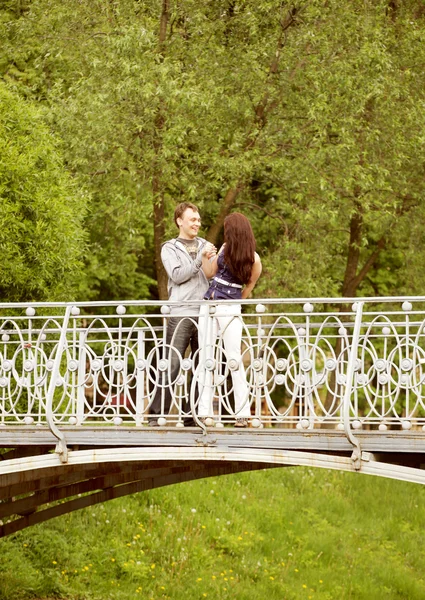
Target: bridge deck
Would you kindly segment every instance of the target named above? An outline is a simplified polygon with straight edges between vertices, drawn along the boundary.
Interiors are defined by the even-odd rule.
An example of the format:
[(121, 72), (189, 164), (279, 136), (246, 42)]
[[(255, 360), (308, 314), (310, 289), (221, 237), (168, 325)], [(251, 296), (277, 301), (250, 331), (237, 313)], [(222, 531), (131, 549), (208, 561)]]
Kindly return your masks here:
[[(94, 447), (199, 446), (238, 446), (259, 448), (305, 450), (324, 452), (352, 452), (353, 447), (347, 438), (345, 432), (332, 429), (307, 430), (268, 428), (261, 430), (239, 430), (232, 428), (208, 428), (205, 434), (197, 427), (183, 428), (168, 427), (154, 428), (117, 427), (64, 427), (60, 428), (65, 435), (69, 447)], [(425, 453), (425, 435), (423, 431), (390, 430), (385, 432), (375, 431), (356, 432), (356, 436), (363, 451), (385, 453)], [(0, 443), (3, 448), (36, 446), (47, 447), (55, 447), (57, 440), (48, 427), (9, 426), (0, 428)]]

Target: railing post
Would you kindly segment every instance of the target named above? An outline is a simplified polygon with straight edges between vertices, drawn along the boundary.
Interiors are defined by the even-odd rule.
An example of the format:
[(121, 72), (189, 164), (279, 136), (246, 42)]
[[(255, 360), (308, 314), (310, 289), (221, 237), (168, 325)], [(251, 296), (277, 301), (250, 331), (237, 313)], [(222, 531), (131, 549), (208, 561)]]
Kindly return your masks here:
[(142, 425), (144, 420), (144, 412), (145, 408), (144, 404), (145, 390), (145, 362), (146, 358), (145, 353), (145, 332), (142, 328), (137, 331), (137, 352), (136, 375), (136, 413), (135, 418), (137, 427), (138, 426)]
[[(167, 418), (168, 415), (165, 415), (165, 400), (166, 389), (167, 385), (171, 396), (171, 388), (169, 378), (167, 378), (167, 372), (170, 372), (169, 364), (166, 362), (171, 360), (171, 350), (167, 348), (167, 336), (168, 334), (170, 307), (166, 305), (163, 305), (160, 310), (163, 316), (162, 337), (162, 354), (161, 359), (157, 358), (157, 378), (160, 378), (161, 382), (160, 389), (161, 398), (160, 403), (161, 410), (160, 411), (159, 417)], [(164, 368), (160, 367), (163, 363)], [(158, 393), (156, 389), (155, 394)]]
[(361, 465), (361, 449), (359, 440), (354, 436), (350, 426), (349, 414), (350, 406), (350, 400), (353, 387), (353, 382), (359, 341), (362, 322), (363, 310), (364, 302), (355, 302), (355, 308), (356, 314), (352, 338), (351, 350), (348, 358), (346, 386), (343, 401), (343, 416), (344, 430), (348, 439), (354, 448), (351, 458), (355, 469), (360, 471)]
[(254, 369), (254, 390), (255, 394), (254, 401), (254, 412), (259, 426), (261, 426), (262, 408), (262, 389), (261, 384), (266, 380), (267, 366), (267, 362), (265, 354), (265, 344), (263, 341), (264, 334), (262, 316), (267, 310), (263, 304), (257, 304), (255, 308), (257, 315), (257, 352), (253, 362), (256, 360), (262, 361), (262, 367), (261, 372)]
[(299, 374), (300, 380), (299, 409), (299, 420), (297, 426), (298, 427), (302, 428), (304, 419), (309, 422), (309, 403), (308, 398), (310, 383), (309, 375), (307, 369), (303, 374), (302, 371), (304, 365), (308, 359), (308, 354), (306, 353), (307, 341), (307, 333), (303, 326), (302, 328), (298, 329), (299, 335), (299, 351), (300, 367)]
[[(207, 376), (207, 359), (212, 357), (206, 355), (212, 340), (212, 331), (214, 315), (216, 311), (217, 305), (204, 302), (200, 307), (198, 321), (198, 335), (199, 355), (198, 366), (195, 370), (195, 375), (192, 380), (190, 399), (190, 408), (192, 417), (198, 427), (203, 430), (203, 435), (207, 435), (207, 428), (204, 420), (201, 421), (198, 415), (199, 407), (201, 400), (201, 395), (205, 392)], [(209, 371), (208, 383), (211, 387), (213, 383), (213, 373)], [(197, 384), (199, 393), (198, 402), (198, 410), (196, 410), (195, 403), (195, 398), (197, 394), (196, 388)], [(213, 399), (211, 394), (210, 400), (212, 403)], [(196, 372), (199, 375), (196, 377)]]
[(55, 391), (57, 379), (59, 374), (61, 360), (66, 340), (67, 332), (72, 306), (68, 305), (65, 312), (62, 328), (58, 344), (55, 358), (47, 393), (46, 406), (46, 416), (47, 422), (51, 431), (58, 441), (55, 451), (59, 454), (61, 462), (68, 462), (68, 451), (65, 438), (64, 433), (59, 430), (54, 421), (53, 410), (53, 399)]
[(78, 344), (79, 356), (77, 382), (77, 412), (76, 416), (77, 420), (77, 425), (81, 425), (84, 420), (85, 392), (84, 388), (85, 386), (86, 364), (86, 355), (85, 346), (86, 332), (82, 330), (79, 335), (79, 346)]

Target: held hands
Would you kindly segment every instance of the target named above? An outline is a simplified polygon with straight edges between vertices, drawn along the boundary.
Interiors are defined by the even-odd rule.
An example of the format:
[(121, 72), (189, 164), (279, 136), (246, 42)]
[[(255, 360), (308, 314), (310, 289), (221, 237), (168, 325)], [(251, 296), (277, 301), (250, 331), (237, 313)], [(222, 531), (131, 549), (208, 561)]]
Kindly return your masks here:
[(207, 258), (209, 260), (215, 257), (217, 253), (217, 248), (211, 243), (207, 241), (202, 251), (202, 256)]

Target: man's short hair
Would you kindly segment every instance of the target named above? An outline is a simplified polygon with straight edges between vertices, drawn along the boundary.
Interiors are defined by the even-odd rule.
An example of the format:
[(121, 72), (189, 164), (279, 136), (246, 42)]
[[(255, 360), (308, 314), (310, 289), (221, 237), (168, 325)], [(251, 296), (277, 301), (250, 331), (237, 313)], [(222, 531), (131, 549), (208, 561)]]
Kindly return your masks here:
[(192, 203), (188, 202), (183, 202), (179, 204), (176, 206), (174, 216), (174, 221), (177, 227), (179, 227), (177, 221), (178, 218), (181, 218), (186, 209), (191, 209), (195, 212), (199, 212), (197, 206)]

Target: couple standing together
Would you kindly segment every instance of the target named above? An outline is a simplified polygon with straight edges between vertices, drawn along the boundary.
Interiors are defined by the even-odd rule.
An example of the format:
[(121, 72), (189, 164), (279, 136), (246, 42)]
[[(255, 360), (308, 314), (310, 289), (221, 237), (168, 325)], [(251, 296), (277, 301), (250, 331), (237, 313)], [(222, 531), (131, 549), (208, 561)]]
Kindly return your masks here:
[[(213, 396), (212, 371), (205, 369), (205, 363), (212, 351), (219, 332), (223, 340), (227, 361), (234, 359), (239, 368), (232, 370), (233, 389), (235, 401), (235, 426), (246, 428), (250, 414), (246, 376), (241, 357), (241, 343), (242, 335), (241, 306), (237, 301), (248, 297), (257, 282), (262, 270), (260, 258), (255, 251), (255, 238), (249, 220), (241, 213), (232, 213), (224, 220), (224, 243), (218, 252), (214, 245), (197, 236), (202, 222), (198, 210), (194, 204), (185, 202), (175, 208), (174, 221), (179, 230), (179, 237), (166, 242), (162, 247), (161, 258), (168, 277), (168, 292), (170, 301), (175, 301), (179, 304), (172, 305), (167, 325), (166, 344), (170, 349), (170, 365), (167, 376), (168, 382), (164, 387), (158, 386), (149, 411), (149, 426), (158, 426), (158, 416), (169, 413), (171, 402), (171, 387), (178, 377), (186, 350), (190, 346), (193, 357), (200, 347), (198, 370), (200, 374), (199, 394), (197, 413), (200, 421), (213, 416), (212, 404)], [(219, 303), (212, 321), (209, 317), (208, 304), (194, 305), (191, 300), (235, 300), (236, 303)], [(189, 417), (184, 420), (184, 426), (195, 425), (193, 419)], [(187, 414), (190, 410), (187, 402), (183, 409)], [(209, 344), (205, 344), (208, 329)]]

